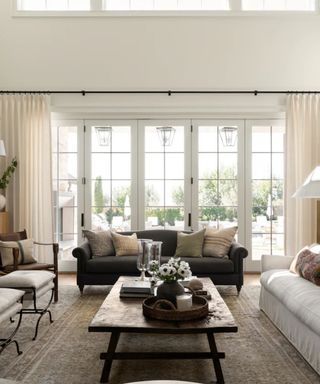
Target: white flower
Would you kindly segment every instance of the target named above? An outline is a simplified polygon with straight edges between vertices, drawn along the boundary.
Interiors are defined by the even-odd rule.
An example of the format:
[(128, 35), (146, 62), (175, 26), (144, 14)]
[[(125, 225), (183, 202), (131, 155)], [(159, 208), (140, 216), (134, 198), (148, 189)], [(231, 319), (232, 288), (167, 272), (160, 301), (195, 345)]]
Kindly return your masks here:
[(170, 275), (171, 266), (168, 264), (164, 264), (159, 268), (159, 272), (160, 276), (161, 276), (165, 277)]

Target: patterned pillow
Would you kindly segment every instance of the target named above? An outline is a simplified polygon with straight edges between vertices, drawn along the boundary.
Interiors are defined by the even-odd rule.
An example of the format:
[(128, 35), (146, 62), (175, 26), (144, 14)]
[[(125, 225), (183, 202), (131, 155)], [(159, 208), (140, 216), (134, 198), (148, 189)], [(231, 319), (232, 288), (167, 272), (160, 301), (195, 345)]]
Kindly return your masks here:
[(177, 239), (177, 246), (175, 254), (175, 257), (202, 257), (202, 249), (204, 237), (205, 229), (199, 231), (194, 233), (188, 234), (182, 232), (178, 232)]
[(298, 270), (297, 269), (297, 261), (299, 257), (300, 254), (306, 250), (310, 249), (309, 248), (307, 245), (300, 250), (299, 251), (295, 256), (290, 265), (289, 270), (290, 272), (294, 273), (299, 274)]
[(138, 252), (138, 242), (136, 233), (134, 233), (130, 236), (124, 235), (118, 234), (120, 233), (111, 232), (113, 243), (116, 252), (116, 256), (122, 256), (133, 255), (137, 256)]
[(315, 284), (320, 286), (320, 254), (315, 253), (308, 249), (303, 249), (299, 254), (296, 265), (296, 269), (300, 276), (314, 283)]
[(83, 230), (83, 234), (87, 239), (92, 252), (92, 256), (95, 257), (107, 256), (111, 255), (115, 255), (115, 251), (111, 235), (111, 231), (110, 230), (104, 231), (97, 231), (97, 232), (89, 230)]
[(203, 256), (217, 257), (222, 258), (228, 257), (227, 255), (231, 246), (233, 240), (238, 228), (237, 226), (232, 227), (219, 230), (207, 228), (205, 234), (203, 248)]
[(19, 248), (19, 253), (18, 264), (26, 264), (38, 262), (33, 258), (34, 252), (34, 244), (32, 239), (24, 239), (26, 240), (14, 241), (7, 241), (9, 242), (0, 241), (0, 250), (2, 266), (4, 267), (9, 265), (13, 265), (14, 260), (13, 257), (13, 253), (12, 248)]

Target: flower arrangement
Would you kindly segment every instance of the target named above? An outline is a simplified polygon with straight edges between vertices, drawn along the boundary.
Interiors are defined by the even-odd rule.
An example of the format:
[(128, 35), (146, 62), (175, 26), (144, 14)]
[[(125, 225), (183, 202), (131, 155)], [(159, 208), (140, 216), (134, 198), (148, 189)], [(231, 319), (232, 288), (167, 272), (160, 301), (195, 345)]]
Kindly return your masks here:
[(169, 259), (168, 263), (163, 264), (159, 267), (158, 268), (157, 273), (157, 277), (162, 280), (166, 282), (171, 282), (176, 281), (180, 279), (182, 280), (191, 276), (192, 274), (189, 264), (189, 263), (186, 262), (181, 260), (180, 258), (175, 258), (173, 257)]

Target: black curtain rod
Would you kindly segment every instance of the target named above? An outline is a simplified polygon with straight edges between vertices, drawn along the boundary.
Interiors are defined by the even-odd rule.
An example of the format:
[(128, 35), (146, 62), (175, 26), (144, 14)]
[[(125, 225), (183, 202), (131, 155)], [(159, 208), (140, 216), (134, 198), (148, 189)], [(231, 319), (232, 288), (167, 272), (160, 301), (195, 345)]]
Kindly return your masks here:
[(288, 90), (286, 91), (280, 90), (276, 91), (242, 90), (170, 90), (166, 91), (156, 90), (148, 90), (143, 91), (139, 90), (102, 90), (88, 91), (84, 90), (76, 91), (25, 91), (19, 91), (1, 90), (0, 94), (80, 94), (84, 96), (88, 94), (165, 94), (169, 96), (176, 94), (251, 94), (256, 96), (260, 94), (320, 94), (320, 90), (318, 91), (314, 90), (302, 91), (292, 91)]

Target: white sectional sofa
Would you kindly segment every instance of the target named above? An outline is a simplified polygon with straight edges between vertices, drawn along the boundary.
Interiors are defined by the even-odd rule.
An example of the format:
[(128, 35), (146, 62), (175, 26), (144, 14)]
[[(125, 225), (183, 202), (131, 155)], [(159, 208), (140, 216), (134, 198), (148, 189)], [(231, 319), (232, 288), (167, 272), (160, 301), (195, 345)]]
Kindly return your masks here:
[(289, 267), (293, 259), (293, 257), (262, 255), (262, 266), (260, 302), (259, 301), (260, 308), (280, 330), (315, 370), (320, 375), (320, 287), (301, 277), (289, 271)]

